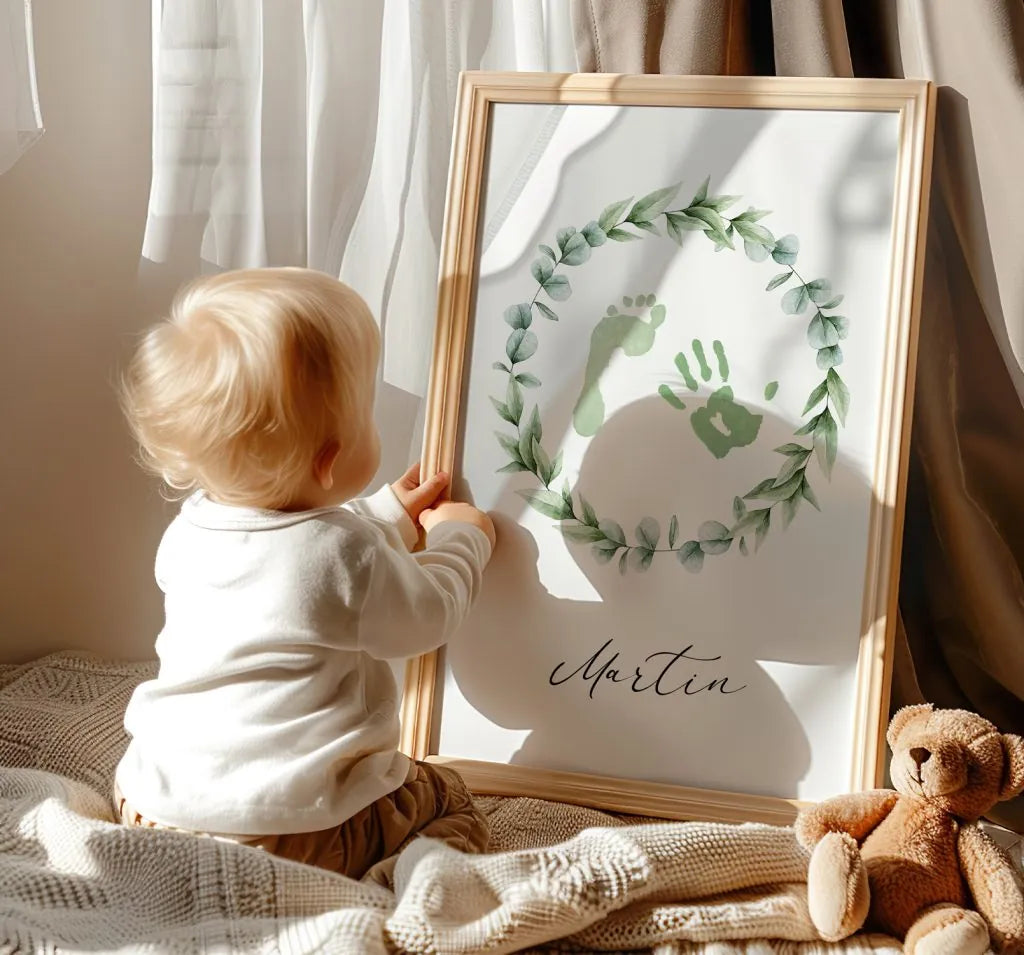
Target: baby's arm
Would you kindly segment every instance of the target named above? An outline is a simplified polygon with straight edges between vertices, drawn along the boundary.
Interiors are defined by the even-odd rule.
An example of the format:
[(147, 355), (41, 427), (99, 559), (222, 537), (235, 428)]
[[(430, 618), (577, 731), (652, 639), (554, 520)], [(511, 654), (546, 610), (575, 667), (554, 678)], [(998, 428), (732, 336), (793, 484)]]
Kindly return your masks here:
[(448, 640), (467, 615), (480, 590), (484, 568), (490, 557), (492, 546), (488, 534), (479, 527), (457, 520), (446, 520), (435, 524), (428, 531), (425, 549), (414, 554), (380, 544), (372, 547), (372, 557), (363, 564), (352, 583), (350, 600), (358, 616), (358, 648), (379, 659), (390, 659), (414, 656), (437, 648)]
[(416, 462), (396, 481), (369, 497), (353, 500), (342, 506), (362, 516), (392, 525), (398, 532), (407, 549), (412, 550), (419, 541), (419, 532), (416, 523), (425, 509), (432, 507), (450, 483), (447, 473), (439, 472), (426, 480), (421, 481), (421, 464)]

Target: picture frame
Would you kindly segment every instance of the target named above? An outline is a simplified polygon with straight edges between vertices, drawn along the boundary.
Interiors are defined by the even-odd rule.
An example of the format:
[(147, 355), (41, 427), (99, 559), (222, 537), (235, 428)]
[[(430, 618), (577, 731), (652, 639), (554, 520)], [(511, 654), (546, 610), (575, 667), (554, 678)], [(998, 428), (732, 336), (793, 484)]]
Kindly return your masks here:
[[(646, 816), (787, 824), (802, 804), (837, 792), (879, 786), (883, 776), (935, 102), (933, 85), (916, 80), (709, 77), (469, 72), (462, 74), (456, 110), (422, 462), (425, 473), (451, 472), (454, 495), (495, 513), (499, 540), (479, 604), (451, 645), (407, 664), (402, 719), (403, 752), (457, 769), (476, 793), (533, 796)], [(838, 313), (841, 275), (849, 319)]]

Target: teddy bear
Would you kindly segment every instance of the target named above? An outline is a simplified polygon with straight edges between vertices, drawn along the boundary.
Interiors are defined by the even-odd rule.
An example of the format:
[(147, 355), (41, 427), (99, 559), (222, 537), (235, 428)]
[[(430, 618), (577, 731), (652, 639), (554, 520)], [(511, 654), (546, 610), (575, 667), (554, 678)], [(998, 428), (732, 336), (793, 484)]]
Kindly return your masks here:
[(990, 951), (1024, 953), (1024, 895), (1019, 874), (1007, 856), (991, 841), (976, 821), (994, 805), (1024, 791), (1024, 737), (1004, 733), (975, 713), (923, 704), (901, 708), (890, 721), (886, 739), (893, 753), (890, 774), (895, 790), (882, 789), (839, 796), (802, 809), (795, 823), (796, 837), (811, 854), (808, 873), (808, 902), (811, 918), (822, 937), (833, 942), (864, 927), (899, 937), (908, 955), (977, 955)]

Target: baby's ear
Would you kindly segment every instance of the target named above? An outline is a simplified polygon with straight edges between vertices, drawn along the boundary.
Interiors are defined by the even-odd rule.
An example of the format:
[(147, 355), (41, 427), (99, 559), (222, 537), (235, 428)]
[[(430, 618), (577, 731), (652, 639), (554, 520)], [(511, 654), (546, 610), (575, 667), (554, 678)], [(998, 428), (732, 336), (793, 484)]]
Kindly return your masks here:
[(933, 712), (933, 705), (929, 703), (906, 706), (897, 711), (892, 718), (889, 725), (886, 737), (889, 748), (895, 750), (897, 739), (909, 722), (919, 715)]
[(1024, 791), (1024, 740), (1021, 736), (1010, 734), (1003, 734), (1001, 738), (1005, 761), (1002, 785), (999, 796), (1000, 800), (1006, 800), (1014, 797)]

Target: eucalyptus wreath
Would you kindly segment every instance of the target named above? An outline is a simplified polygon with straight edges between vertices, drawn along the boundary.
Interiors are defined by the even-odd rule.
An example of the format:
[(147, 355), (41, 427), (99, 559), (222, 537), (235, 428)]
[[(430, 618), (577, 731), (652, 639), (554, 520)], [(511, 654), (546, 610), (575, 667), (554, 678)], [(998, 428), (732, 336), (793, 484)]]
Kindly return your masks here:
[[(543, 487), (517, 491), (536, 511), (558, 521), (561, 532), (570, 541), (589, 544), (595, 559), (606, 564), (618, 556), (619, 570), (647, 570), (657, 553), (673, 553), (687, 571), (700, 572), (706, 557), (725, 554), (736, 540), (744, 557), (763, 543), (775, 520), (787, 528), (804, 500), (819, 512), (821, 508), (809, 480), (808, 467), (813, 457), (825, 478), (829, 480), (838, 451), (838, 426), (845, 425), (851, 393), (836, 368), (844, 361), (840, 342), (848, 336), (849, 320), (834, 311), (843, 301), (826, 278), (805, 280), (796, 267), (799, 239), (790, 233), (777, 239), (761, 221), (771, 212), (751, 207), (731, 218), (723, 214), (742, 197), (709, 194), (709, 176), (684, 208), (669, 209), (682, 184), (661, 188), (633, 202), (633, 197), (609, 204), (596, 219), (579, 228), (567, 227), (557, 230), (554, 246), (542, 244), (530, 268), (537, 287), (529, 300), (506, 307), (503, 320), (512, 328), (505, 344), (505, 359), (491, 366), (508, 378), (503, 398), (489, 397), (498, 415), (514, 430), (494, 433), (509, 459), (499, 472), (530, 472)], [(793, 438), (804, 438), (773, 449), (783, 458), (777, 472), (733, 500), (730, 521), (708, 520), (700, 523), (694, 536), (681, 535), (677, 515), (670, 516), (663, 546), (660, 522), (645, 516), (635, 529), (632, 543), (618, 521), (600, 517), (581, 493), (573, 494), (566, 479), (559, 491), (551, 487), (562, 471), (562, 453), (550, 456), (543, 446), (543, 427), (537, 403), (527, 412), (527, 392), (542, 386), (537, 376), (523, 368), (536, 353), (540, 342), (532, 327), (535, 314), (549, 321), (559, 321), (558, 313), (540, 295), (555, 303), (567, 301), (573, 290), (564, 268), (582, 266), (605, 242), (626, 243), (664, 234), (681, 244), (686, 232), (699, 232), (713, 243), (715, 251), (735, 250), (738, 238), (748, 259), (758, 264), (770, 260), (785, 268), (765, 285), (768, 292), (789, 285), (780, 302), (785, 315), (797, 316), (813, 310), (805, 334), (824, 378), (810, 392)], [(637, 305), (651, 305), (654, 296), (639, 296)]]

